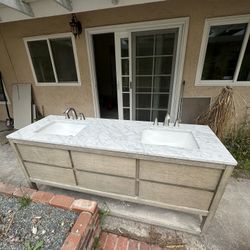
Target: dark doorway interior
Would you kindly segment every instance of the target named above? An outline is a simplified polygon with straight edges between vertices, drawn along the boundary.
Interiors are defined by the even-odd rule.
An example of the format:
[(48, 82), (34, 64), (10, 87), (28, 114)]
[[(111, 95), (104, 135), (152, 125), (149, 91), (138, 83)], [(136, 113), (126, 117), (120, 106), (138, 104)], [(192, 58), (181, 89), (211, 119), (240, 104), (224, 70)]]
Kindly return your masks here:
[(99, 101), (100, 109), (100, 114), (101, 118), (107, 118), (118, 119), (117, 91), (116, 74), (115, 56), (115, 52), (114, 33), (103, 34), (93, 35), (93, 40), (95, 60), (97, 83)]

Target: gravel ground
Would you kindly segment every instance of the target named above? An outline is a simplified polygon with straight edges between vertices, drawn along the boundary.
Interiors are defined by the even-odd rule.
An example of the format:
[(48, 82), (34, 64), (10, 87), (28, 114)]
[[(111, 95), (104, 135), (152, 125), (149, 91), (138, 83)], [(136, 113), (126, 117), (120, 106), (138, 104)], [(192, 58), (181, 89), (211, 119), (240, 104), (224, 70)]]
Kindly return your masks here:
[[(27, 207), (21, 208), (20, 199), (13, 197), (8, 197), (0, 194), (0, 250), (25, 250), (30, 249), (26, 246), (29, 244), (32, 246), (36, 245), (41, 240), (43, 243), (42, 247), (38, 249), (55, 250), (60, 249), (70, 229), (78, 216), (76, 213), (63, 210), (64, 209), (55, 208), (50, 206), (37, 203), (30, 203)], [(6, 235), (4, 233), (8, 227), (8, 225), (11, 225)]]

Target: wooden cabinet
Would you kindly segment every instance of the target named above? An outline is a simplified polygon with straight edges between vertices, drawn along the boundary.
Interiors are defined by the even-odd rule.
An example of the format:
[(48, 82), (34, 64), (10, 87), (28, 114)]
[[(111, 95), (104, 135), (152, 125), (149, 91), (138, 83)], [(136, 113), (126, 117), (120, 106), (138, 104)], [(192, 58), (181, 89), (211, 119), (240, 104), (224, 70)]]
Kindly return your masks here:
[(30, 178), (43, 181), (47, 181), (69, 185), (71, 185), (75, 186), (76, 184), (73, 171), (72, 169), (69, 169), (52, 166), (36, 163), (24, 162), (25, 166), (30, 177)]
[(52, 148), (41, 147), (28, 145), (18, 144), (18, 149), (24, 161), (27, 161), (52, 165), (63, 167), (70, 167), (71, 169), (71, 165), (69, 153), (67, 150), (56, 149)]
[(202, 229), (206, 229), (209, 222), (214, 214), (223, 193), (225, 186), (233, 168), (229, 166), (221, 166), (208, 164), (204, 167), (199, 163), (192, 162), (192, 163), (179, 160), (164, 162), (155, 157), (153, 158), (143, 156), (112, 153), (110, 156), (104, 152), (85, 152), (84, 149), (66, 147), (55, 148), (50, 145), (40, 144), (42, 146), (21, 144), (17, 143), (14, 147), (18, 154), (23, 169), (29, 183), (35, 182), (80, 191), (91, 193), (107, 197), (174, 210), (189, 213), (201, 215), (207, 218), (201, 225)]
[(218, 183), (222, 173), (222, 169), (217, 169), (201, 167), (182, 165), (184, 164), (175, 164), (158, 162), (141, 160), (140, 162), (140, 166), (139, 179), (144, 180), (153, 181), (182, 186), (198, 188), (212, 191), (216, 189)]
[(135, 159), (111, 156), (88, 153), (72, 151), (72, 157), (73, 163), (75, 168), (81, 170), (93, 172), (102, 173), (119, 176), (123, 176), (128, 177), (135, 178), (136, 174), (136, 161)]

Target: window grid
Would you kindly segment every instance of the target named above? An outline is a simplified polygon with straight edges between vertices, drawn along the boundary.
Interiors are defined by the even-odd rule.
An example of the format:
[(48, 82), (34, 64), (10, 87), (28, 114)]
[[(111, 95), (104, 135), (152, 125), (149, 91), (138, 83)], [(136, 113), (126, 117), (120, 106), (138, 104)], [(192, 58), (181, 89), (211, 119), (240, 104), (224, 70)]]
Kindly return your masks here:
[(153, 115), (154, 111), (161, 111), (168, 112), (168, 108), (163, 109), (159, 108), (155, 108), (153, 107), (154, 99), (154, 94), (158, 94), (159, 96), (162, 94), (168, 95), (169, 99), (170, 97), (170, 93), (168, 92), (155, 92), (154, 89), (154, 78), (157, 77), (162, 77), (164, 76), (171, 77), (171, 74), (155, 74), (155, 60), (156, 58), (169, 57), (173, 58), (173, 54), (163, 55), (157, 55), (156, 52), (156, 38), (157, 34), (154, 34), (153, 45), (153, 55), (139, 56), (135, 55), (135, 60), (142, 58), (152, 58), (152, 74), (148, 75), (142, 74), (140, 75), (136, 74), (135, 77), (151, 77), (151, 91), (147, 92), (141, 92), (135, 91), (136, 98), (137, 100), (137, 96), (141, 94), (149, 94), (151, 99), (150, 102), (150, 107), (146, 108), (140, 108), (136, 106), (135, 111), (140, 110), (149, 111), (150, 113), (150, 121), (154, 120), (153, 119)]

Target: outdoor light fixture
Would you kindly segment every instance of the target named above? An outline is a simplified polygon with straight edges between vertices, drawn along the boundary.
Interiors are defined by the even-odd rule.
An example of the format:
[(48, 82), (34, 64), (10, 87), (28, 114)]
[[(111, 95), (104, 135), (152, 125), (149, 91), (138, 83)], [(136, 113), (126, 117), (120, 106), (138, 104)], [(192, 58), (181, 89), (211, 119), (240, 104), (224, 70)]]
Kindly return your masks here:
[(79, 37), (82, 32), (82, 26), (80, 21), (78, 21), (75, 14), (72, 14), (72, 17), (70, 22), (69, 23), (69, 24), (71, 28), (71, 30), (75, 37)]

